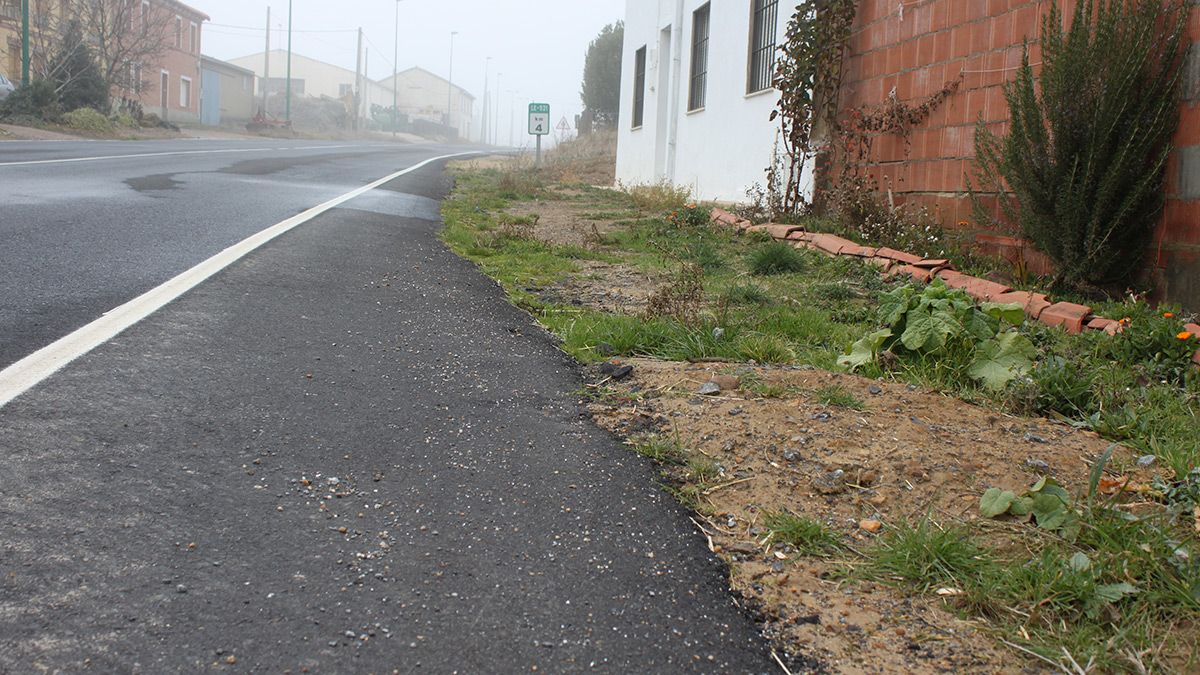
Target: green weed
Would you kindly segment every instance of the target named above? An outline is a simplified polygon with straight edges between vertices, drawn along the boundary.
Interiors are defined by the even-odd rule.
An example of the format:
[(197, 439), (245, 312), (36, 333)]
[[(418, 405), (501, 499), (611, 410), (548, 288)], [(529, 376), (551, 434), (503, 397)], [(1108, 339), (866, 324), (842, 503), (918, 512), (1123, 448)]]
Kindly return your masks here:
[(822, 556), (838, 551), (843, 547), (840, 538), (823, 524), (805, 517), (786, 512), (770, 512), (765, 514), (764, 525), (771, 535), (771, 540), (778, 543), (791, 545), (802, 555)]
[(786, 243), (778, 242), (771, 242), (760, 247), (751, 256), (748, 263), (751, 273), (760, 276), (797, 273), (802, 272), (806, 267), (804, 257), (794, 248)]

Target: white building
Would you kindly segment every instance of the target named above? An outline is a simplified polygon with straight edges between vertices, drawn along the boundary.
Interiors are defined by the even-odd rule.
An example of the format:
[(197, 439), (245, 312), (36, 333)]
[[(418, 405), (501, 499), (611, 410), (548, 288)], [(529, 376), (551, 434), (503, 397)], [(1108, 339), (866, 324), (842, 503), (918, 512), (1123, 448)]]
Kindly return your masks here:
[(778, 123), (769, 119), (778, 97), (772, 81), (778, 44), (782, 41), (794, 4), (777, 0), (627, 0), (617, 158), (617, 179), (626, 184), (664, 181), (692, 187), (697, 198), (744, 202), (747, 188), (762, 183), (776, 145)]
[[(474, 115), (475, 97), (464, 89), (431, 72), (419, 67), (412, 67), (397, 74), (394, 85), (391, 77), (382, 79), (379, 84), (390, 89), (394, 86), (399, 96), (399, 112), (405, 114), (412, 120), (422, 120), (450, 126), (458, 130), (459, 137), (476, 140), (479, 132)], [(448, 105), (451, 111), (447, 115)]]
[[(348, 96), (352, 96), (356, 86), (356, 75), (354, 71), (304, 56), (298, 53), (292, 53), (292, 88), (294, 96), (322, 97), (345, 100)], [(259, 82), (258, 96), (262, 94), (262, 86), (266, 86), (269, 93), (282, 94), (286, 89), (287, 64), (288, 54), (283, 48), (270, 51), (270, 78), (263, 80), (266, 57), (263, 52), (229, 60), (232, 64), (253, 71)], [(363, 86), (364, 91), (362, 116), (367, 117), (373, 105), (389, 108), (393, 105), (393, 93), (391, 88), (364, 77)]]

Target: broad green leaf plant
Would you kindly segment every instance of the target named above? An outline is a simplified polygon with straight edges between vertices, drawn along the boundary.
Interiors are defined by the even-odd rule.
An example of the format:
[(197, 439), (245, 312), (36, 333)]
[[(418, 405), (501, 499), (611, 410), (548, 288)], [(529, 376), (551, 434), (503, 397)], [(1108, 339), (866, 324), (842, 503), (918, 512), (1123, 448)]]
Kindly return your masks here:
[(878, 361), (880, 354), (887, 351), (902, 359), (920, 363), (937, 362), (993, 391), (1001, 391), (1011, 381), (1028, 373), (1037, 351), (1030, 340), (1015, 330), (1024, 320), (1024, 312), (1019, 304), (986, 303), (979, 305), (962, 290), (949, 288), (938, 278), (923, 288), (907, 285), (881, 295), (878, 317), (884, 328), (860, 339), (837, 362), (852, 371)]

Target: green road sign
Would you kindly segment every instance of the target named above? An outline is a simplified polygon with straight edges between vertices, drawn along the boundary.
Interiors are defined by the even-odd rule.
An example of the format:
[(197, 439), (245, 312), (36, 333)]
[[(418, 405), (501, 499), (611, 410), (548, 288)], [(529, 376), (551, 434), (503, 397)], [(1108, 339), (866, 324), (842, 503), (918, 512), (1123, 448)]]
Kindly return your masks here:
[(529, 103), (529, 134), (537, 136), (549, 135), (551, 133), (550, 112), (550, 108), (549, 104), (539, 103)]

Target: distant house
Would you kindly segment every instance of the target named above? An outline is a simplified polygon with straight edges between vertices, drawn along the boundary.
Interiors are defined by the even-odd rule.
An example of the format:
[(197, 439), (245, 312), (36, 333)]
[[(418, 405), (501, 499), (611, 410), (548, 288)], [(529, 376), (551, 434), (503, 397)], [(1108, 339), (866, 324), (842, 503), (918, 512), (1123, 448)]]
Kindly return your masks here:
[(698, 197), (731, 201), (745, 199), (747, 188), (764, 181), (764, 170), (770, 160), (776, 140), (777, 125), (769, 120), (778, 96), (772, 84), (777, 47), (783, 38), (793, 4), (776, 0), (676, 0), (672, 2), (627, 1), (626, 8), (618, 139), (617, 178), (626, 184), (665, 181), (692, 187)]
[[(324, 62), (293, 52), (291, 66), (293, 96), (303, 96), (344, 100), (352, 100), (356, 86), (356, 73), (352, 70)], [(256, 95), (261, 97), (264, 86), (268, 94), (284, 94), (286, 90), (288, 54), (286, 50), (278, 49), (270, 51), (269, 77), (264, 80), (264, 69), (266, 65), (266, 54), (262, 52), (229, 60), (231, 64), (251, 71), (258, 78), (259, 86)], [(359, 117), (368, 118), (372, 106), (392, 107), (393, 98), (391, 89), (364, 77), (362, 107)]]
[(243, 124), (253, 118), (258, 108), (258, 100), (255, 94), (256, 77), (253, 71), (207, 56), (201, 56), (202, 87), (201, 91), (200, 120), (203, 125), (216, 126), (223, 124)]
[(397, 73), (395, 80), (389, 77), (380, 81), (381, 85), (396, 90), (399, 101), (399, 112), (406, 115), (412, 120), (424, 120), (455, 128), (461, 138), (474, 138), (477, 132), (473, 128), (476, 124), (474, 107), (475, 97), (466, 90), (423, 68), (413, 67)]

